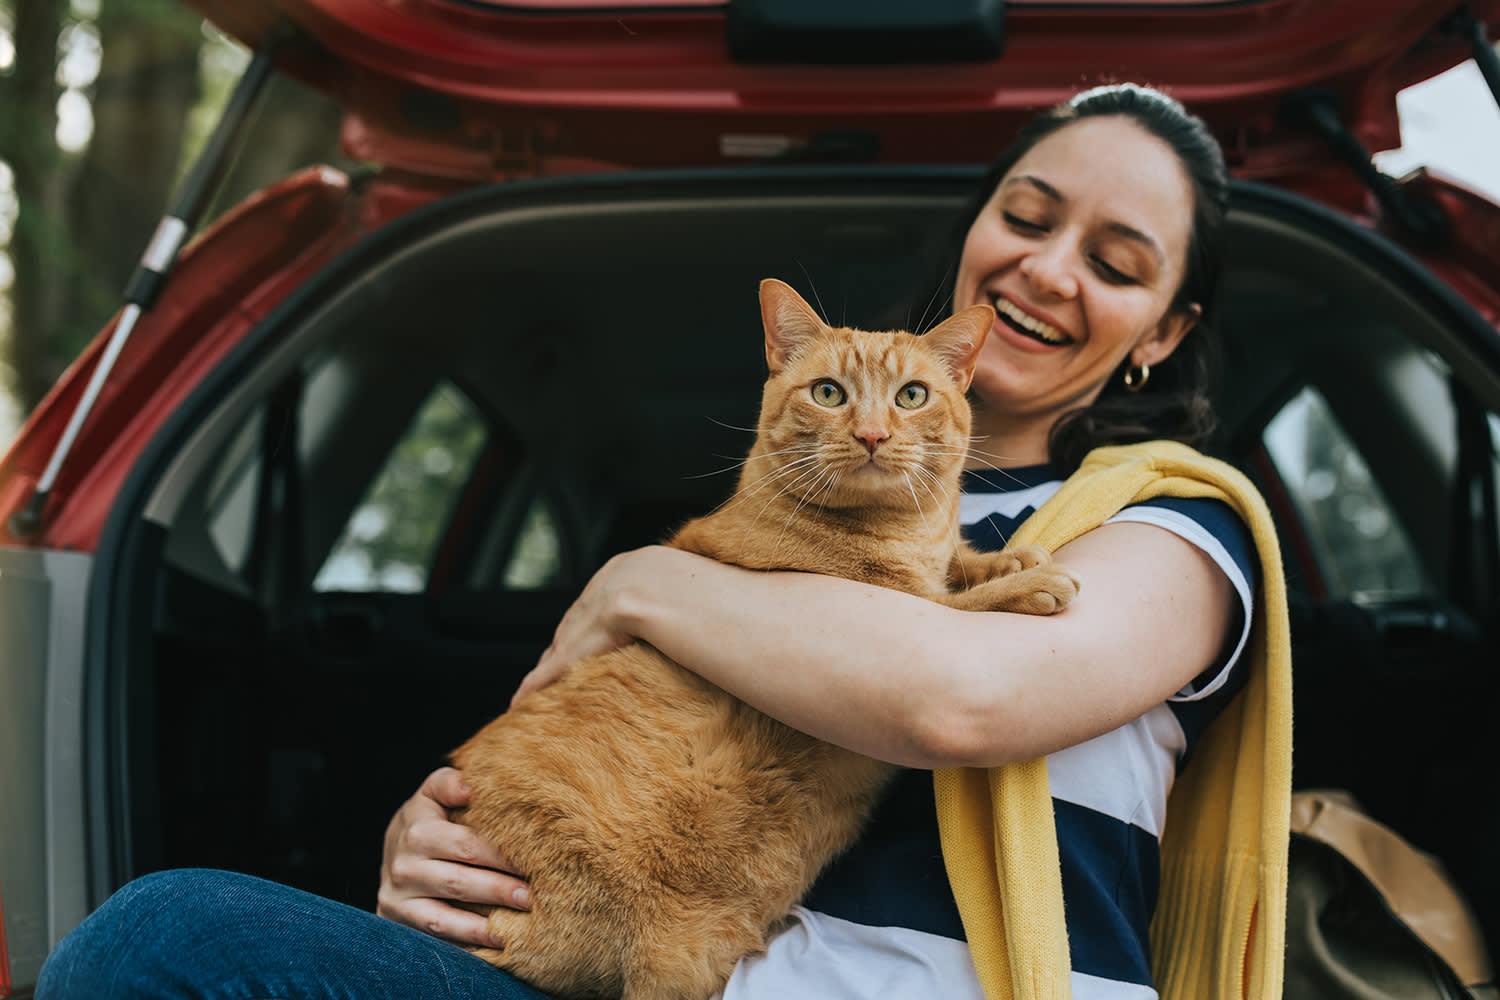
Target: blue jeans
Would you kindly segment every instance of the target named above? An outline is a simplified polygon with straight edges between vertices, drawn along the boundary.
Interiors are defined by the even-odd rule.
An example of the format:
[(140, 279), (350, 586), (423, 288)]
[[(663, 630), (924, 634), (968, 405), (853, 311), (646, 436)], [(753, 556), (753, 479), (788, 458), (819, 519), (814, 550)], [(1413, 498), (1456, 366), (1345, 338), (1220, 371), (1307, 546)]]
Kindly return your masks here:
[(35, 995), (38, 1000), (435, 1000), (546, 1000), (545, 996), (455, 946), (357, 908), (249, 876), (220, 871), (185, 869), (150, 874), (124, 886), (58, 944), (43, 966)]

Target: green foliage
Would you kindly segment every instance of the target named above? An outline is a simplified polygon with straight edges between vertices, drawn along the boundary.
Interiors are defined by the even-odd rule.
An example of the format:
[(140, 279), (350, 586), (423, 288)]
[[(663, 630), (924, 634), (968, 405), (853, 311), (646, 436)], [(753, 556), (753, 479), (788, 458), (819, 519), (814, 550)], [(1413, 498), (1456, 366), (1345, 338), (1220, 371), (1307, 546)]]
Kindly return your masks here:
[(198, 157), (219, 119), (237, 81), (251, 58), (245, 47), (216, 29), (205, 21), (202, 26), (202, 45), (199, 56), (201, 95), (187, 118), (182, 150), (172, 187), (177, 186)]
[(81, 17), (92, 15), (102, 31), (124, 26), (134, 29), (143, 29), (175, 41), (191, 41), (201, 36), (201, 20), (195, 16), (185, 16), (186, 8), (181, 0), (73, 0), (72, 10)]
[(470, 403), (456, 388), (443, 383), (428, 397), (345, 527), (313, 585), (318, 590), (372, 590), (413, 592), (423, 589), (435, 550), (486, 439), (486, 429)]

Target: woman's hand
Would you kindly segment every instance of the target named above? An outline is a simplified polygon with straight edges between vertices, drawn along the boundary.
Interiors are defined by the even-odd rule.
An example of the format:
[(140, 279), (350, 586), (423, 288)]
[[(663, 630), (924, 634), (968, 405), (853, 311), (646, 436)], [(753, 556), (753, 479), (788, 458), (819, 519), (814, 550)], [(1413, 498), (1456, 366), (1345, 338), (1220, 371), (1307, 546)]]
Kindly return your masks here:
[(503, 946), (490, 935), (485, 917), (454, 905), (454, 901), (494, 905), (523, 910), (530, 908), (529, 890), (523, 878), (497, 848), (465, 826), (450, 821), (448, 810), (466, 805), (471, 794), (458, 770), (444, 766), (428, 776), (419, 789), (395, 814), (386, 831), (377, 914), (467, 948)]
[(648, 582), (654, 570), (647, 568), (663, 553), (682, 555), (679, 551), (657, 546), (622, 553), (613, 557), (595, 573), (558, 625), (552, 642), (543, 653), (536, 666), (523, 680), (512, 698), (512, 705), (527, 694), (552, 684), (562, 676), (570, 665), (589, 656), (608, 652), (630, 642), (632, 637), (621, 625), (620, 599), (627, 587)]

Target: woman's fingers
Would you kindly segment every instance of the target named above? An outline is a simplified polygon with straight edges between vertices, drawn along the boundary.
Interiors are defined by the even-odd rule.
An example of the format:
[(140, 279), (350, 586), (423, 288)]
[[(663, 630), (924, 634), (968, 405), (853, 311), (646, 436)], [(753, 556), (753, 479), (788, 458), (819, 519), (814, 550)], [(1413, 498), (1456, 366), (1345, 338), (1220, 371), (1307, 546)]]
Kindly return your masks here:
[(418, 794), (418, 798), (426, 797), (446, 808), (435, 814), (421, 809), (407, 834), (408, 843), (424, 857), (445, 859), (484, 869), (496, 869), (524, 879), (524, 875), (500, 849), (468, 827), (449, 821), (446, 809), (458, 808), (468, 803), (472, 791), (462, 781), (462, 772), (447, 766), (428, 776)]
[(615, 597), (622, 586), (639, 582), (637, 566), (639, 554), (647, 550), (636, 550), (614, 556), (597, 571), (565, 614), (555, 630), (553, 639), (540, 658), (537, 665), (522, 681), (511, 701), (512, 705), (528, 694), (546, 687), (560, 678), (572, 664), (589, 656), (608, 652), (629, 642), (632, 637), (621, 630), (613, 615)]
[(452, 767), (441, 767), (428, 775), (419, 789), (417, 795), (431, 800), (446, 809), (459, 808), (468, 804), (471, 792), (462, 779), (462, 772)]
[(403, 911), (403, 920), (387, 914), (382, 915), (433, 936), (464, 948), (503, 947), (504, 943), (491, 935), (487, 919), (479, 914), (432, 899), (418, 899), (409, 900)]
[(429, 775), (417, 792), (395, 813), (386, 832), (377, 907), (380, 915), (465, 946), (494, 946), (484, 917), (454, 904), (459, 902), (524, 909), (530, 906), (529, 890), (524, 879), (501, 850), (465, 826), (450, 821), (448, 810), (467, 804), (470, 794), (457, 770), (445, 767)]
[(524, 910), (530, 907), (529, 885), (526, 881), (508, 873), (443, 860), (426, 858), (401, 858), (393, 866), (393, 884), (397, 890), (407, 893), (409, 898), (424, 898), (496, 906)]

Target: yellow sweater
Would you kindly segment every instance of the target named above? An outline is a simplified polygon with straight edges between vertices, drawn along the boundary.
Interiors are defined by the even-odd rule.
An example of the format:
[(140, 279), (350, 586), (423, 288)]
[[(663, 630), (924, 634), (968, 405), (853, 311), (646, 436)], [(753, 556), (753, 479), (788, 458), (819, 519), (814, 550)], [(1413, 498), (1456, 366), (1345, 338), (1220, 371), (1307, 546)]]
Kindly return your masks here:
[[(1274, 525), (1259, 493), (1237, 469), (1171, 441), (1095, 449), (1057, 494), (1019, 528), (1011, 544), (1040, 544), (1054, 550), (1102, 523), (1128, 504), (1160, 496), (1215, 498), (1228, 502), (1249, 525), (1263, 574), (1246, 661), (1251, 671), (1246, 685), (1201, 737), (1190, 766), (1179, 775), (1170, 794), (1162, 848), (1162, 886), (1151, 929), (1153, 975), (1163, 1000), (1280, 1000), (1282, 983), (1291, 769), (1291, 664), (1285, 588)], [(1070, 997), (1070, 967), (1054, 822), (1045, 759), (987, 769), (961, 768), (935, 772), (935, 790), (944, 857), (981, 983), (989, 1000), (1049, 1000)]]

